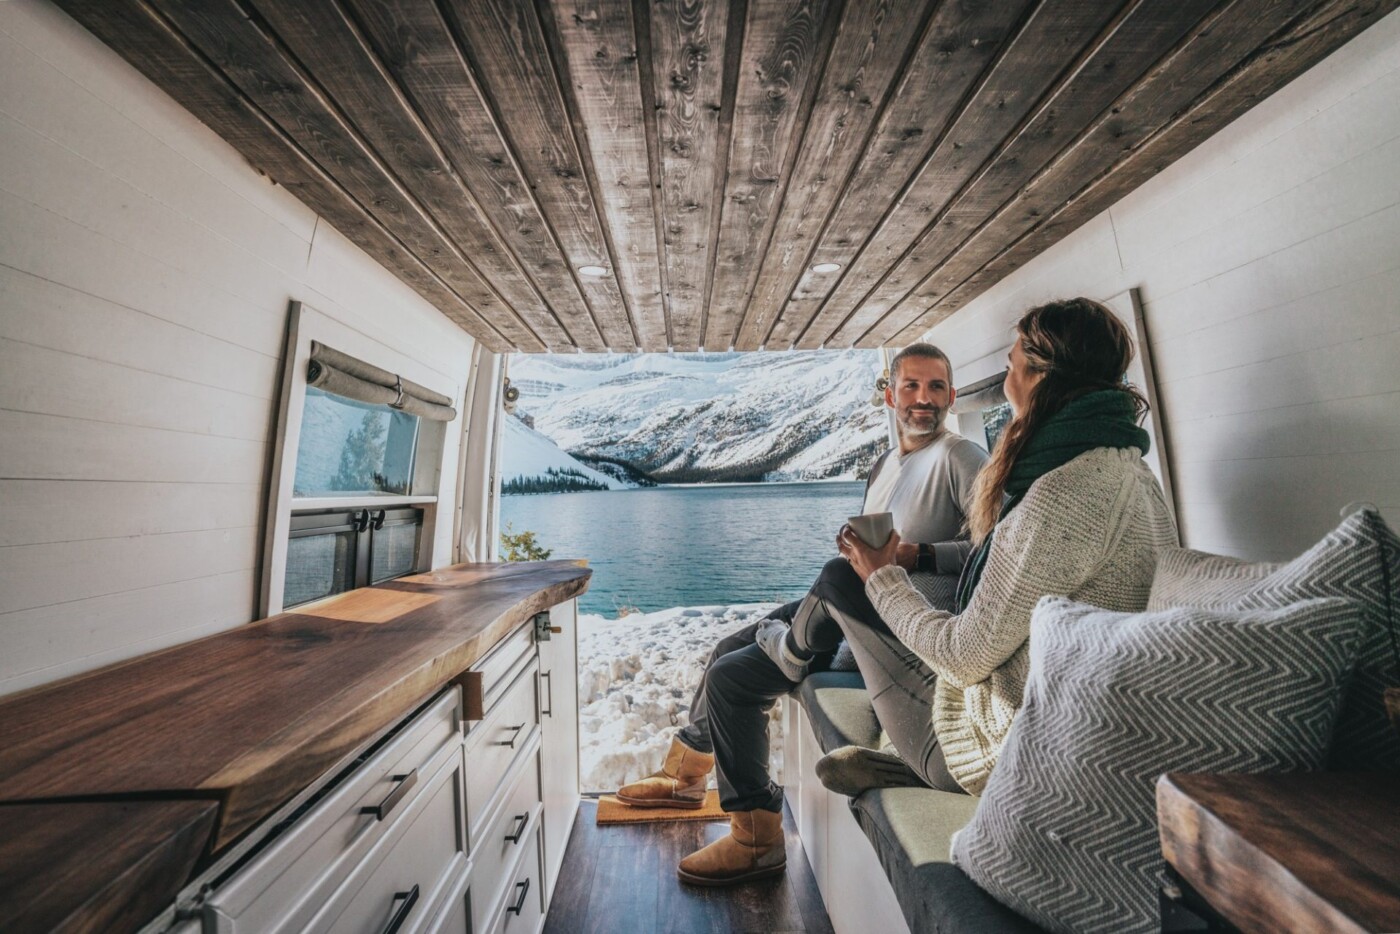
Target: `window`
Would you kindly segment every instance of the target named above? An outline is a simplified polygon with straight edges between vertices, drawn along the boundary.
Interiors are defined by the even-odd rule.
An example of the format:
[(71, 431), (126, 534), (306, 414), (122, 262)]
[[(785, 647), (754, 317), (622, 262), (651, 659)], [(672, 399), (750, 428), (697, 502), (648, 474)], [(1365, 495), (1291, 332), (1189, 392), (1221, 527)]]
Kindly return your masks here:
[(307, 389), (298, 449), (293, 495), (303, 497), (356, 493), (375, 494), (408, 494), (410, 487), (420, 419), (387, 406), (362, 403), (312, 387)]
[(954, 428), (959, 433), (980, 444), (989, 452), (994, 449), (996, 443), (1012, 416), (1011, 407), (1004, 394), (1005, 369), (1001, 369), (991, 375), (959, 388), (951, 412), (955, 419)]
[(285, 363), (282, 410), (263, 560), (262, 610), (265, 615), (432, 567), (447, 426), (457, 416), (451, 402), (458, 388), (437, 373), (315, 310), (294, 302)]
[(995, 450), (997, 442), (1013, 415), (1012, 407), (1009, 402), (1001, 402), (980, 410), (981, 422), (988, 452)]

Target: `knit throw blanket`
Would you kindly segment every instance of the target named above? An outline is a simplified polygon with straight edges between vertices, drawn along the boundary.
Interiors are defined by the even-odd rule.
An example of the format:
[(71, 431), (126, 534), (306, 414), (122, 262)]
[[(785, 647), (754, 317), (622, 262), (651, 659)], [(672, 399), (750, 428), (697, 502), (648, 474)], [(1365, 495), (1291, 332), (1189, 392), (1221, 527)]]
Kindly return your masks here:
[[(1092, 449), (1137, 447), (1145, 456), (1150, 445), (1148, 432), (1137, 424), (1134, 401), (1130, 394), (1114, 389), (1093, 392), (1073, 400), (1044, 422), (1029, 439), (1012, 466), (1004, 491), (1009, 496), (1000, 513), (998, 523), (1018, 505), (1034, 482), (1044, 475)], [(957, 589), (956, 612), (961, 613), (965, 610), (980, 579), (995, 535), (995, 527), (972, 553), (963, 569)]]

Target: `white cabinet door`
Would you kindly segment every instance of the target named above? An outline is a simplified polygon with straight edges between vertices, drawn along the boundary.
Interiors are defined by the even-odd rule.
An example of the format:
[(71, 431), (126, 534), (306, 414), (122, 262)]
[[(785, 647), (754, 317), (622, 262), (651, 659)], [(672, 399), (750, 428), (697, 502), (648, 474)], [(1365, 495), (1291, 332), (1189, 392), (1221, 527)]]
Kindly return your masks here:
[(538, 693), (542, 734), (541, 790), (544, 810), (544, 893), (552, 893), (579, 804), (578, 739), (577, 611), (576, 601), (570, 600), (551, 609), (551, 624), (561, 630), (538, 644), (540, 663), (540, 689)]

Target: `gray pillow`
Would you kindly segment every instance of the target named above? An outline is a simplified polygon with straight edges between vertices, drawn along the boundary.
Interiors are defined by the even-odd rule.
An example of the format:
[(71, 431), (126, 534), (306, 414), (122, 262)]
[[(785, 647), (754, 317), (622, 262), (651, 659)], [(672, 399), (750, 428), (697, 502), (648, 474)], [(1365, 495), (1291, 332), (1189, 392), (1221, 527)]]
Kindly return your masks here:
[(1216, 612), (1181, 609), (1125, 615), (1055, 597), (1045, 597), (1033, 613), (1030, 636), (1030, 672), (1021, 707), (971, 822), (954, 838), (954, 862), (993, 897), (1050, 930), (1066, 932), (1157, 932), (1157, 894), (1164, 866), (1156, 826), (1154, 783), (1165, 772), (1274, 772), (1316, 769), (1323, 764), (1344, 685), (1356, 658), (1361, 626), (1356, 607), (1340, 599), (1310, 600), (1282, 610)]
[(1383, 701), (1384, 687), (1400, 685), (1400, 669), (1393, 646), (1387, 599), (1400, 611), (1400, 541), (1374, 510), (1356, 512), (1299, 558), (1285, 564), (1252, 563), (1180, 548), (1164, 549), (1159, 561), (1147, 607), (1148, 611), (1176, 607), (1237, 610), (1277, 608), (1315, 597), (1340, 597), (1353, 601), (1362, 610), (1363, 632), (1355, 676), (1346, 692), (1328, 765), (1337, 770), (1400, 770), (1400, 734), (1391, 727)]

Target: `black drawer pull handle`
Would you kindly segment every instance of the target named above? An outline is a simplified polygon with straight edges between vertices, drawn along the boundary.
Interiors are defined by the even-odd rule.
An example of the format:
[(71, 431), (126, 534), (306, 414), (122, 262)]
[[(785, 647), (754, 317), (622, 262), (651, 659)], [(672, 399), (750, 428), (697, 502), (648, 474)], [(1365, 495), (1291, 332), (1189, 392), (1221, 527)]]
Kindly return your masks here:
[(523, 836), (526, 827), (529, 821), (529, 813), (514, 816), (517, 823), (512, 833), (505, 835), (504, 839), (513, 844), (518, 844)]
[(527, 725), (525, 722), (518, 725), (505, 728), (512, 733), (511, 739), (507, 741), (498, 741), (494, 745), (503, 746), (507, 746), (513, 750), (521, 732)]
[(517, 882), (516, 887), (520, 890), (519, 895), (515, 904), (507, 908), (507, 912), (513, 913), (518, 915), (521, 914), (526, 898), (529, 889), (530, 879), (528, 878), (522, 882)]
[(553, 713), (552, 708), (552, 671), (546, 671), (539, 674), (540, 680), (546, 684), (547, 709), (541, 709), (541, 716), (552, 716)]
[(376, 820), (383, 820), (416, 784), (418, 777), (417, 768), (404, 775), (391, 776), (398, 784), (379, 805), (362, 807), (361, 813), (376, 815)]
[(384, 934), (396, 934), (407, 919), (419, 897), (419, 886), (415, 884), (409, 892), (395, 892), (391, 904), (402, 900), (402, 903), (392, 915), (388, 924), (384, 930)]

